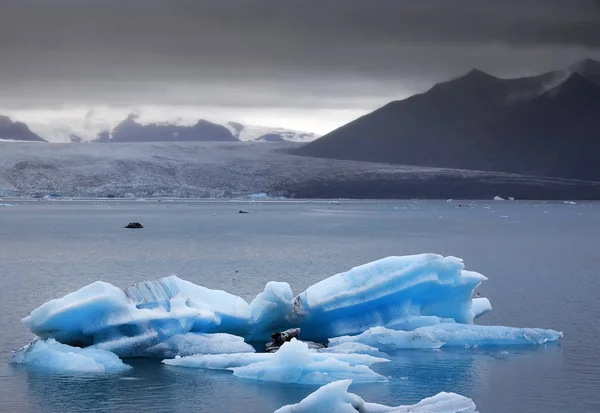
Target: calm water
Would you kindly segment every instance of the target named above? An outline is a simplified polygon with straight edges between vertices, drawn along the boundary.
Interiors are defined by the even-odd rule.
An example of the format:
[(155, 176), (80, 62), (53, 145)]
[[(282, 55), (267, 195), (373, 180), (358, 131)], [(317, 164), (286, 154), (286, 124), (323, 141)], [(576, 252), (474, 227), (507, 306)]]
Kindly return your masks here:
[[(30, 412), (53, 411), (159, 412), (218, 411), (270, 412), (285, 404), (297, 402), (317, 387), (259, 383), (233, 377), (230, 373), (170, 367), (146, 360), (127, 360), (136, 368), (123, 375), (54, 376), (31, 372), (8, 363), (12, 351), (28, 342), (33, 337), (19, 321), (35, 307), (99, 279), (124, 287), (135, 282), (173, 274), (211, 288), (221, 288), (250, 300), (271, 280), (288, 281), (296, 293), (324, 277), (385, 256), (432, 252), (463, 257), (469, 269), (479, 271), (491, 278), (478, 290), (490, 299), (495, 310), (482, 318), (480, 323), (552, 328), (566, 332), (561, 345), (517, 349), (430, 351), (407, 351), (396, 354), (392, 362), (373, 369), (395, 378), (384, 384), (352, 385), (351, 390), (369, 401), (394, 405), (412, 403), (441, 391), (454, 391), (473, 398), (481, 412), (599, 411), (600, 407), (600, 328), (597, 319), (600, 283), (600, 203), (569, 205), (561, 203), (478, 202), (467, 208), (440, 201), (393, 201), (343, 202), (339, 205), (314, 202), (256, 203), (216, 202), (119, 202), (73, 201), (65, 202), (12, 202), (14, 207), (0, 207), (0, 411)], [(135, 219), (147, 227), (142, 230), (125, 230), (120, 227)], [(253, 214), (237, 214), (240, 207), (251, 210)]]

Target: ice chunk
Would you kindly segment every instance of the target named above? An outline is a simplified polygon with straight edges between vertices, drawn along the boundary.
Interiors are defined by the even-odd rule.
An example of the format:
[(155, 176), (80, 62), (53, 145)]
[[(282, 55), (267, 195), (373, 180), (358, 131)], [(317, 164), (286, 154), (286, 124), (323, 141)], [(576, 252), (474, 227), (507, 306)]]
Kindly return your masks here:
[(377, 348), (362, 343), (356, 342), (346, 342), (337, 345), (326, 348), (315, 350), (320, 353), (352, 354), (363, 354), (370, 355), (376, 357), (387, 357), (388, 355), (382, 352)]
[(385, 412), (396, 413), (406, 413), (410, 412), (419, 413), (476, 413), (476, 407), (472, 400), (458, 394), (442, 392), (433, 397), (427, 398), (414, 405), (406, 406), (390, 407), (378, 404), (368, 403), (358, 396), (347, 391), (353, 380), (341, 380), (324, 385), (297, 404), (284, 406), (274, 413), (358, 413), (381, 413)]
[(421, 254), (412, 256), (390, 257), (354, 268), (349, 271), (332, 276), (310, 287), (296, 298), (294, 305), (295, 324), (302, 328), (304, 339), (319, 341), (331, 337), (349, 334), (358, 334), (373, 326), (395, 325), (409, 319), (414, 321), (423, 316), (449, 320), (461, 323), (472, 323), (474, 318), (482, 312), (479, 304), (473, 311), (472, 297), (474, 290), (487, 278), (478, 273), (464, 270), (464, 265), (461, 259), (454, 257), (445, 257), (435, 254)]
[(311, 353), (306, 343), (293, 339), (289, 342), (284, 343), (280, 349), (268, 360), (239, 367), (231, 368), (234, 375), (243, 378), (278, 382), (312, 384), (323, 384), (342, 379), (351, 378), (358, 382), (373, 382), (386, 381), (387, 378), (375, 372), (365, 365), (352, 365), (347, 362), (341, 361), (331, 356), (321, 361), (315, 361), (311, 356), (319, 353)]
[(61, 298), (52, 300), (35, 309), (31, 314), (22, 321), (33, 333), (42, 338), (54, 338), (60, 342), (78, 344), (92, 344), (94, 334), (106, 328), (108, 318), (112, 315), (127, 311), (131, 306), (124, 292), (120, 289), (108, 283), (97, 281)]
[(215, 370), (226, 370), (230, 368), (244, 366), (269, 360), (275, 353), (236, 353), (234, 354), (224, 354), (202, 355), (198, 354), (189, 356), (181, 357), (178, 356), (172, 359), (166, 359), (161, 362), (168, 365), (183, 367), (196, 368)]
[[(273, 360), (275, 356), (281, 349), (274, 353), (210, 354), (198, 354), (185, 357), (179, 357), (163, 360), (163, 364), (185, 367), (200, 368), (216, 370), (224, 370), (232, 368), (245, 366), (256, 363)], [(351, 365), (362, 365), (369, 366), (376, 363), (388, 362), (388, 359), (373, 356), (365, 354), (343, 353), (322, 353), (309, 349), (309, 358), (315, 362), (321, 362), (332, 358)], [(304, 347), (309, 347), (304, 343), (300, 343)]]
[(519, 328), (499, 326), (469, 325), (454, 323), (448, 323), (419, 328), (412, 331), (398, 331), (380, 327), (374, 327), (359, 335), (338, 337), (330, 340), (331, 345), (335, 346), (352, 342), (365, 344), (387, 352), (403, 349), (412, 348), (466, 347), (491, 346), (534, 345), (543, 344), (556, 341), (563, 337), (563, 333), (551, 330), (528, 328)]
[(250, 321), (252, 331), (248, 334), (250, 340), (267, 340), (273, 332), (277, 331), (284, 330), (288, 323), (288, 319), (293, 309), (294, 296), (289, 284), (284, 282), (272, 282), (267, 283), (263, 292), (257, 295), (255, 299), (251, 302), (249, 307), (250, 313)]
[(15, 352), (15, 354), (12, 359), (12, 363), (22, 364), (37, 369), (57, 373), (117, 373), (131, 368), (122, 362), (114, 353), (98, 349), (73, 347), (59, 343), (53, 339), (46, 340), (36, 340)]
[(255, 349), (250, 345), (245, 342), (243, 338), (229, 334), (223, 333), (204, 334), (198, 333), (187, 333), (173, 336), (166, 340), (144, 350), (143, 356), (147, 357), (166, 358), (171, 358), (177, 356), (187, 356), (195, 354), (220, 354), (243, 353), (254, 353)]
[(359, 335), (351, 336), (343, 336), (330, 339), (330, 344), (333, 348), (346, 343), (361, 343), (378, 349), (384, 352), (392, 352), (403, 349), (428, 348), (441, 348), (445, 343), (436, 339), (435, 336), (428, 334), (422, 334), (417, 332), (419, 329), (412, 331), (400, 331), (388, 329), (384, 327), (373, 327), (364, 332)]
[(250, 307), (242, 298), (221, 291), (208, 289), (180, 279), (174, 275), (155, 281), (143, 282), (122, 290), (108, 283), (96, 282), (58, 299), (47, 302), (23, 319), (24, 324), (35, 334), (44, 338), (52, 337), (63, 343), (73, 345), (94, 345), (98, 348), (114, 352), (122, 357), (144, 356), (145, 350), (178, 335), (183, 335), (189, 332), (205, 333), (222, 332), (245, 334), (249, 327)]
[(185, 306), (196, 309), (205, 310), (213, 313), (218, 321), (215, 325), (205, 325), (203, 321), (198, 325), (194, 326), (193, 331), (212, 332), (234, 332), (245, 327), (250, 317), (250, 309), (248, 303), (240, 297), (220, 290), (213, 290), (195, 284), (172, 275), (155, 281), (146, 281), (130, 286), (125, 290), (125, 294), (136, 304), (138, 308), (155, 309), (160, 307), (169, 312), (173, 298), (181, 297), (185, 298)]

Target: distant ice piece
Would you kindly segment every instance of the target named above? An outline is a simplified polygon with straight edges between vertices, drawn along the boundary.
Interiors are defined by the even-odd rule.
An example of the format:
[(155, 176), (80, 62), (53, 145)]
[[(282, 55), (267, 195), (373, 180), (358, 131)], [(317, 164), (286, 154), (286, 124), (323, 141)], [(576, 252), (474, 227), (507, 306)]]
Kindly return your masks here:
[(130, 369), (130, 366), (125, 364), (113, 353), (98, 349), (73, 347), (59, 343), (53, 339), (46, 340), (36, 340), (20, 349), (16, 351), (12, 359), (13, 363), (20, 364), (40, 370), (55, 373), (118, 373)]
[(347, 392), (352, 380), (341, 380), (324, 385), (297, 404), (285, 406), (279, 409), (275, 413), (374, 413), (388, 412), (393, 413), (476, 413), (476, 406), (472, 400), (458, 394), (442, 392), (433, 397), (427, 398), (414, 405), (406, 406), (390, 407), (378, 404), (368, 403), (355, 394)]
[(373, 326), (381, 326), (410, 329), (425, 325), (448, 321), (468, 324), (491, 308), (489, 301), (481, 299), (475, 306), (472, 297), (475, 289), (487, 278), (479, 273), (464, 270), (463, 260), (455, 257), (445, 257), (435, 254), (421, 254), (412, 256), (390, 257), (353, 268), (349, 271), (332, 276), (310, 287), (295, 298), (293, 320), (295, 325), (302, 328), (302, 339), (318, 341), (337, 336), (360, 333)]
[(311, 384), (323, 384), (342, 379), (351, 378), (358, 382), (374, 382), (387, 381), (386, 377), (375, 372), (365, 365), (352, 365), (347, 362), (341, 361), (331, 356), (321, 361), (316, 361), (311, 356), (319, 353), (311, 353), (306, 343), (293, 339), (289, 342), (284, 343), (280, 349), (268, 360), (239, 367), (231, 368), (234, 375), (242, 378), (277, 382)]
[(266, 193), (262, 192), (260, 193), (259, 193), (247, 195), (247, 199), (248, 198), (252, 200), (287, 200), (288, 198), (280, 196), (271, 196)]
[(495, 346), (538, 345), (557, 341), (563, 337), (563, 333), (553, 330), (530, 328), (519, 328), (499, 326), (469, 325), (454, 323), (448, 323), (418, 328), (412, 331), (399, 331), (378, 327), (372, 328), (359, 335), (338, 337), (330, 340), (330, 344), (335, 348), (340, 345), (350, 343), (360, 343), (377, 348), (382, 351), (389, 352), (410, 348), (470, 347)]
[[(247, 366), (251, 364), (274, 360), (281, 350), (275, 353), (246, 353), (224, 354), (197, 354), (185, 357), (176, 357), (173, 359), (162, 360), (164, 364), (175, 366), (216, 370), (225, 370), (237, 367)], [(324, 352), (308, 349), (307, 345), (292, 338), (292, 340), (301, 344), (296, 344), (295, 349), (307, 347), (308, 351), (308, 356), (312, 362), (321, 362), (332, 359), (351, 365), (360, 365), (369, 366), (376, 363), (388, 362), (389, 360), (384, 358), (372, 356), (367, 354), (343, 353)]]
[(496, 201), (504, 201), (505, 199), (497, 195), (493, 198)]

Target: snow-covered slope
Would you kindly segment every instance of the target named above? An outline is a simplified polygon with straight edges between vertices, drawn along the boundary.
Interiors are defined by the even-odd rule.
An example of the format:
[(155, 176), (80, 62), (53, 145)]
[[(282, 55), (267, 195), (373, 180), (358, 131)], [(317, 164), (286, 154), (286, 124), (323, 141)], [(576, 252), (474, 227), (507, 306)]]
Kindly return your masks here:
[(273, 142), (287, 141), (296, 142), (310, 142), (320, 137), (321, 136), (311, 132), (300, 131), (282, 128), (264, 126), (250, 125), (245, 125), (235, 122), (227, 122), (224, 126), (231, 130), (232, 134), (242, 141)]

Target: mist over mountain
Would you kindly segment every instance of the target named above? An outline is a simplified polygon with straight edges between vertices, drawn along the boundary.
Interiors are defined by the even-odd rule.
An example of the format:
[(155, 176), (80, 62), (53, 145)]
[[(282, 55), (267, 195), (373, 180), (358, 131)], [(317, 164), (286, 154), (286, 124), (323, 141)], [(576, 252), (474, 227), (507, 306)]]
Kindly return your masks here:
[(549, 72), (536, 76), (503, 80), (479, 70), (473, 70), (461, 77), (434, 86), (427, 92), (392, 102), (329, 133), (315, 141), (295, 150), (296, 154), (328, 158), (389, 163), (505, 172), (587, 180), (600, 180), (600, 168), (596, 167), (600, 152), (600, 62), (588, 59), (573, 64), (569, 69)]

